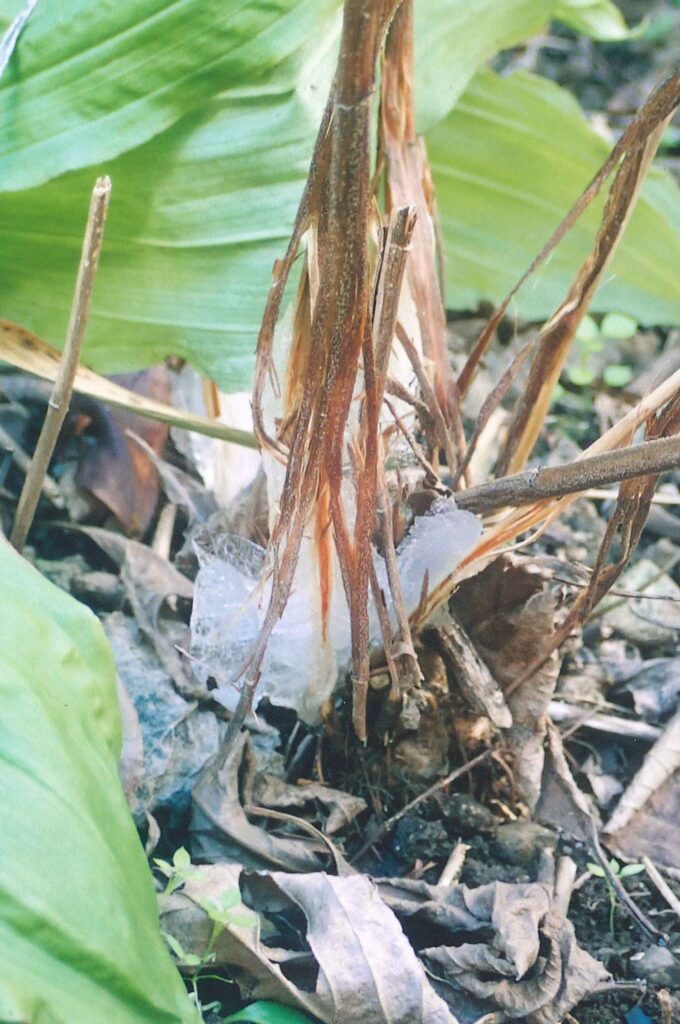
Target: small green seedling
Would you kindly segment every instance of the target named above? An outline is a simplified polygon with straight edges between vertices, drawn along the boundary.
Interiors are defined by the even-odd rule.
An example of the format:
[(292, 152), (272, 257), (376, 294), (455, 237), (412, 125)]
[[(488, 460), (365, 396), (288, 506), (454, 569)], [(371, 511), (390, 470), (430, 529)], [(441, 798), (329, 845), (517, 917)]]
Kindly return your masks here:
[[(206, 948), (202, 955), (185, 951), (178, 939), (167, 932), (162, 933), (170, 949), (180, 963), (185, 966), (192, 988), (191, 997), (202, 1019), (204, 1011), (213, 1008), (213, 1003), (209, 1006), (201, 1005), (198, 993), (198, 979), (209, 977), (204, 972), (205, 968), (215, 961), (215, 946), (218, 938), (225, 929), (233, 927), (252, 927), (258, 918), (243, 906), (239, 889), (235, 886), (222, 892), (215, 900), (207, 899), (198, 899), (194, 900), (212, 922), (212, 931)], [(190, 855), (184, 848), (180, 848), (174, 854), (172, 863), (159, 859), (154, 859), (155, 865), (168, 880), (164, 893), (169, 894), (177, 890), (197, 874), (197, 868), (192, 865)]]
[(195, 873), (195, 869), (192, 865), (189, 853), (185, 848), (181, 847), (174, 853), (172, 864), (162, 859), (154, 858), (154, 863), (159, 870), (168, 880), (164, 893), (169, 894), (175, 891), (187, 882)]
[[(592, 875), (604, 879), (608, 891), (610, 906), (609, 922), (611, 935), (613, 936), (615, 931), (616, 893), (607, 873), (600, 864), (592, 863), (588, 863), (587, 867)], [(620, 881), (627, 877), (633, 876), (645, 870), (643, 864), (637, 863), (628, 864), (622, 866), (616, 859), (612, 858), (609, 862), (609, 868), (614, 876)]]
[[(588, 315), (584, 316), (575, 334), (575, 351), (577, 358), (576, 363), (567, 369), (567, 375), (570, 382), (576, 386), (583, 387), (592, 384), (598, 375), (593, 367), (593, 356), (603, 350), (607, 341), (620, 341), (632, 337), (638, 330), (638, 323), (629, 316), (617, 313), (610, 313), (604, 316), (600, 324)], [(624, 387), (633, 378), (633, 370), (629, 365), (605, 365), (602, 374), (602, 379), (607, 386), (614, 388)]]

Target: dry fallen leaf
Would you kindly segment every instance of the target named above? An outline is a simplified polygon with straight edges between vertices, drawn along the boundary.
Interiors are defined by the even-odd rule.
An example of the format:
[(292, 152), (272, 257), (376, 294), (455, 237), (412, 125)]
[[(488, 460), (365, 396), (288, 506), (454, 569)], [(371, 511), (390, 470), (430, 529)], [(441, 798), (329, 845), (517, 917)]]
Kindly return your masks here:
[(561, 900), (553, 897), (552, 886), (542, 883), (515, 884), (493, 883), (471, 890), (464, 886), (432, 886), (417, 881), (400, 879), (379, 881), (379, 892), (400, 920), (408, 921), (422, 933), (436, 926), (442, 944), (421, 950), (420, 955), (436, 988), (462, 1020), (472, 1022), (485, 1014), (501, 1011), (506, 1017), (538, 1024), (551, 1024), (562, 1019), (565, 1013), (608, 976), (603, 966), (578, 946)]
[[(88, 429), (96, 440), (96, 445), (84, 446), (80, 456), (76, 481), (92, 493), (113, 512), (127, 533), (140, 535), (144, 533), (154, 514), (158, 500), (159, 489), (157, 472), (147, 453), (132, 441), (127, 432), (132, 431), (140, 435), (155, 453), (161, 454), (170, 430), (167, 424), (141, 417), (125, 410), (108, 408), (101, 403), (93, 402), (89, 417)], [(166, 368), (161, 365), (145, 371), (116, 378), (118, 383), (141, 395), (158, 400), (167, 400), (169, 393)]]
[(316, 968), (314, 994), (316, 1006), (313, 1012), (324, 1021), (363, 1024), (454, 1024), (456, 1019), (430, 985), (424, 971), (393, 913), (381, 899), (374, 884), (364, 876), (333, 878), (320, 873), (297, 876), (259, 873), (243, 875), (242, 882), (243, 901), (264, 916), (272, 912), (304, 916), (306, 941), (311, 949)]
[(243, 919), (244, 907), (233, 910), (240, 923), (229, 923), (213, 945), (216, 966), (225, 967), (253, 999), (270, 999), (304, 1010), (328, 1024), (453, 1024), (458, 1020), (431, 987), (424, 971), (393, 913), (382, 901), (374, 884), (362, 875), (334, 879), (320, 872), (295, 876), (279, 873), (240, 873), (240, 866), (220, 864), (196, 867), (182, 892), (160, 897), (162, 928), (178, 940), (185, 951), (201, 956), (207, 949), (213, 925), (202, 908), (207, 901), (219, 905), (220, 897), (240, 883), (244, 904), (256, 912), (249, 922)]
[(223, 766), (213, 763), (207, 766), (194, 789), (191, 828), (193, 858), (212, 863), (219, 861), (236, 862), (251, 868), (276, 867), (291, 871), (317, 871), (325, 865), (320, 855), (327, 853), (327, 847), (318, 841), (306, 837), (278, 836), (249, 821), (243, 806), (242, 792), (251, 790), (257, 768), (251, 749), (249, 735), (243, 732), (228, 749)]
[(667, 867), (680, 868), (680, 711), (677, 711), (666, 726), (664, 732), (647, 754), (642, 765), (624, 792), (604, 830), (607, 843), (622, 857), (637, 860), (646, 853), (654, 862)]
[(452, 599), (452, 608), (475, 645), (480, 656), (503, 691), (512, 717), (512, 725), (506, 732), (515, 760), (515, 777), (522, 796), (531, 809), (539, 797), (545, 729), (545, 715), (555, 688), (559, 667), (558, 657), (554, 653), (541, 668), (517, 687), (516, 682), (524, 676), (528, 666), (541, 655), (551, 641), (558, 611), (557, 600), (549, 584), (550, 575), (538, 561), (507, 553), (476, 576), (464, 581)]

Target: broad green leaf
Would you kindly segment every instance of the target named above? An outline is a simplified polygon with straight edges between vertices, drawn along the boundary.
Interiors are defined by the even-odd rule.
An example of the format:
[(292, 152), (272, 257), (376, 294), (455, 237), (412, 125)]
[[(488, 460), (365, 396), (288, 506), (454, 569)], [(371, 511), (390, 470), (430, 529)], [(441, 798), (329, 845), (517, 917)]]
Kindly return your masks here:
[[(337, 8), (340, 0), (183, 0), (131, 0), (108, 2), (42, 0), (34, 10), (0, 84), (0, 190), (15, 190), (39, 184), (67, 171), (113, 158), (144, 143), (234, 84), (255, 94), (290, 85), (292, 71), (287, 62), (295, 52), (305, 52)], [(0, 0), (0, 33), (21, 9), (21, 0)]]
[(634, 35), (628, 28), (621, 12), (612, 0), (558, 0), (553, 11), (553, 17), (579, 32), (598, 40), (607, 41), (623, 40)]
[(237, 1024), (242, 1021), (246, 1024), (312, 1024), (312, 1019), (306, 1014), (298, 1010), (269, 1001), (258, 1001), (231, 1015), (225, 1019), (224, 1024)]
[[(189, 358), (226, 389), (236, 390), (250, 387), (255, 342), (275, 259), (285, 250), (307, 169), (315, 127), (304, 103), (294, 92), (238, 98), (228, 92), (180, 122), (173, 129), (106, 166), (114, 185), (83, 360), (105, 373), (149, 365), (172, 353)], [(60, 347), (66, 329), (89, 193), (99, 168), (76, 172), (34, 190), (0, 195), (0, 311)]]
[(502, 49), (516, 45), (544, 28), (556, 4), (554, 0), (444, 0), (414, 0), (415, 31), (416, 103), (419, 130), (425, 131), (449, 113), (477, 69)]
[(0, 537), (0, 685), (2, 709), (0, 734), (0, 1020), (58, 1024), (195, 1024), (197, 1018), (161, 939), (152, 879), (117, 776), (117, 761), (121, 740), (113, 661), (101, 627), (92, 613), (43, 578)]
[[(481, 299), (500, 301), (547, 240), (608, 153), (609, 146), (587, 123), (575, 100), (559, 86), (523, 72), (503, 79), (491, 72), (479, 72), (451, 114), (427, 134), (428, 151), (433, 168), (447, 256), (447, 304), (452, 308), (474, 308)], [(680, 190), (668, 174), (653, 168), (643, 187), (641, 197), (611, 268), (593, 301), (593, 312), (623, 312), (643, 324), (677, 324), (680, 318)], [(602, 207), (601, 201), (585, 213), (547, 262), (521, 291), (511, 310), (532, 321), (549, 316), (563, 299), (579, 265), (592, 246)]]
[(624, 19), (612, 0), (415, 0), (415, 52), (417, 114), (419, 130), (425, 131), (447, 115), (453, 107), (477, 69), (501, 50), (516, 46), (544, 28), (550, 19), (558, 20), (595, 39), (620, 40), (630, 36)]

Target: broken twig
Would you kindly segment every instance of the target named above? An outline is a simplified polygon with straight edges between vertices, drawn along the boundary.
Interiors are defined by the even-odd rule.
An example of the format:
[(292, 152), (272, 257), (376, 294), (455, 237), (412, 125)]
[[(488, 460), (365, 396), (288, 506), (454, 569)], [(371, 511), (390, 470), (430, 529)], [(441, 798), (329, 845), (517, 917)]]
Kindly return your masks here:
[(93, 189), (75, 291), (63, 354), (55, 384), (50, 397), (44, 422), (19, 500), (10, 540), (17, 551), (22, 551), (32, 522), (48, 467), (62, 426), (68, 411), (90, 307), (94, 282), (97, 270), (111, 188), (110, 178), (104, 177), (97, 180)]

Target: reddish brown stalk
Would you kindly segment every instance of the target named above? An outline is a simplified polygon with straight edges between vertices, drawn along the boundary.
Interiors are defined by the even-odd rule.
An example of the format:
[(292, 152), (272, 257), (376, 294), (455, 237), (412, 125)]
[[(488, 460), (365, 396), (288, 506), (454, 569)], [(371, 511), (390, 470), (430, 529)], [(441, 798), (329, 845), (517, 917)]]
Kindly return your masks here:
[[(370, 538), (375, 512), (378, 405), (372, 361), (368, 235), (370, 207), (370, 108), (379, 46), (396, 1), (346, 0), (337, 72), (315, 148), (315, 153), (291, 241), (270, 293), (259, 338), (253, 403), (255, 428), (262, 443), (287, 458), (285, 478), (271, 540), (272, 590), (260, 635), (242, 672), (243, 682), (240, 699), (226, 741), (227, 746), (250, 710), (269, 636), (285, 608), (291, 588), (303, 535), (314, 511), (318, 514), (316, 531), (322, 589), (331, 587), (331, 550), (328, 541), (329, 514), (350, 612), (356, 698), (355, 725), (359, 738), (365, 738), (365, 691), (368, 681), (368, 587), (370, 567)], [(295, 328), (308, 336), (294, 340), (292, 357), (295, 364), (285, 382), (290, 405), (285, 424), (286, 439), (270, 437), (262, 417), (262, 398), (267, 377), (271, 374), (273, 337), (285, 285), (303, 233), (311, 227), (314, 235), (308, 285), (303, 284), (297, 297), (300, 304), (314, 303), (310, 322), (299, 307)], [(341, 496), (346, 428), (361, 354), (364, 359), (366, 424), (361, 447), (362, 464), (353, 537), (346, 528)]]
[(449, 469), (453, 474), (464, 454), (465, 442), (457, 387), (448, 356), (445, 310), (437, 272), (434, 191), (424, 144), (416, 135), (413, 90), (413, 0), (404, 0), (395, 15), (387, 35), (383, 65), (380, 130), (386, 168), (386, 190), (387, 208), (407, 206), (415, 208), (418, 214), (407, 271), (407, 279), (416, 310), (425, 358), (434, 366), (434, 389), (439, 407), (452, 433), (454, 444), (443, 445), (449, 462)]

